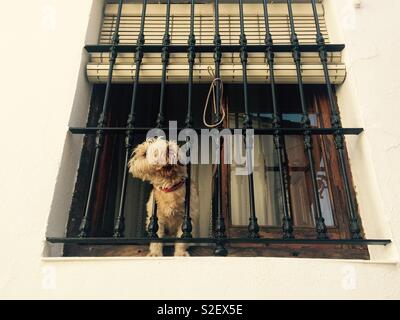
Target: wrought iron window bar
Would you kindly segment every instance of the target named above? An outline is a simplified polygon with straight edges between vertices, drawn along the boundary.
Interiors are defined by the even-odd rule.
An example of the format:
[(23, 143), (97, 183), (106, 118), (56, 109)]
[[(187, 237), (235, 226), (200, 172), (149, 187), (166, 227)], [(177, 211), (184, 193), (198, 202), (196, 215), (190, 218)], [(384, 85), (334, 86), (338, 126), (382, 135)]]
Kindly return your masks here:
[[(261, 0), (264, 8), (265, 38), (265, 45), (248, 45), (245, 32), (245, 20), (243, 0), (238, 0), (238, 8), (240, 19), (240, 40), (238, 45), (224, 45), (219, 34), (219, 0), (214, 1), (215, 32), (213, 45), (197, 45), (194, 26), (196, 0), (190, 0), (190, 29), (187, 45), (170, 45), (169, 28), (171, 1), (166, 0), (166, 22), (162, 45), (146, 45), (144, 31), (146, 15), (147, 0), (143, 0), (140, 29), (136, 45), (119, 45), (119, 29), (124, 1), (119, 0), (114, 34), (110, 45), (89, 45), (85, 47), (88, 53), (110, 52), (110, 64), (102, 110), (96, 127), (70, 127), (71, 134), (96, 135), (95, 153), (84, 213), (77, 237), (47, 237), (49, 243), (104, 245), (147, 244), (151, 242), (173, 243), (182, 242), (216, 244), (215, 255), (223, 256), (228, 254), (224, 244), (231, 243), (295, 244), (360, 245), (386, 245), (390, 243), (390, 239), (362, 239), (360, 224), (356, 213), (345, 160), (344, 143), (344, 135), (359, 135), (363, 128), (343, 128), (330, 81), (327, 60), (327, 52), (338, 52), (344, 49), (344, 44), (326, 44), (321, 32), (315, 0), (309, 0), (313, 11), (316, 34), (316, 44), (300, 44), (296, 33), (291, 0), (287, 0), (291, 39), (291, 43), (287, 45), (275, 45), (269, 28), (268, 0)], [(127, 164), (134, 142), (135, 134), (144, 133), (152, 128), (135, 127), (137, 93), (140, 86), (140, 68), (144, 54), (149, 52), (161, 52), (162, 72), (159, 110), (156, 127), (168, 130), (164, 126), (164, 96), (166, 81), (166, 75), (170, 53), (187, 53), (189, 69), (188, 82), (188, 103), (185, 127), (177, 130), (192, 128), (198, 131), (203, 128), (193, 128), (192, 118), (193, 71), (196, 53), (209, 52), (214, 53), (215, 75), (219, 79), (221, 59), (224, 52), (240, 52), (243, 75), (244, 107), (244, 127), (239, 129), (245, 133), (246, 128), (252, 128), (252, 122), (247, 99), (247, 57), (249, 52), (258, 52), (265, 53), (265, 60), (270, 72), (270, 86), (272, 95), (273, 127), (265, 129), (254, 129), (255, 134), (272, 135), (278, 159), (280, 188), (283, 202), (282, 239), (260, 237), (254, 203), (254, 189), (252, 176), (249, 177), (250, 215), (247, 237), (229, 238), (225, 234), (226, 227), (222, 211), (221, 164), (218, 163), (215, 178), (216, 202), (213, 207), (215, 217), (214, 236), (206, 238), (193, 238), (190, 214), (190, 188), (187, 188), (182, 238), (158, 238), (157, 233), (158, 228), (157, 209), (155, 204), (149, 224), (147, 238), (124, 238), (126, 185), (128, 176)], [(330, 239), (320, 208), (312, 150), (312, 135), (332, 135), (334, 139), (339, 158), (341, 173), (343, 177), (349, 220), (350, 239)], [(121, 196), (114, 227), (114, 236), (110, 238), (89, 237), (91, 216), (95, 186), (99, 168), (99, 158), (103, 148), (105, 134), (125, 134), (125, 157)], [(290, 192), (287, 181), (287, 156), (285, 152), (285, 135), (302, 135), (311, 171), (315, 207), (316, 239), (297, 239), (291, 215)], [(319, 52), (324, 74), (332, 121), (330, 128), (311, 128), (304, 96), (301, 69), (301, 56), (303, 52)], [(281, 126), (279, 108), (276, 98), (276, 86), (274, 76), (274, 55), (278, 52), (292, 52), (297, 73), (300, 107), (303, 115), (301, 128), (286, 128)], [(106, 122), (113, 72), (118, 53), (135, 52), (136, 75), (133, 85), (132, 101), (126, 127), (106, 127)], [(214, 118), (218, 123), (221, 116), (218, 104)], [(220, 93), (217, 85), (216, 100), (220, 104)], [(190, 164), (187, 182), (186, 186), (190, 185)]]

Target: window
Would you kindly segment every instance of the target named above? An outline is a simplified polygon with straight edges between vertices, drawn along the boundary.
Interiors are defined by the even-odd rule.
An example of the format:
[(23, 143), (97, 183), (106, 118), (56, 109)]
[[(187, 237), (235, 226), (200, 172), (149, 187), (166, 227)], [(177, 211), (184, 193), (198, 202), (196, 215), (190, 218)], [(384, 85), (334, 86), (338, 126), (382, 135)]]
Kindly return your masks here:
[[(99, 44), (86, 46), (91, 58), (87, 68), (88, 78), (94, 84), (87, 128), (69, 128), (72, 133), (85, 135), (81, 159), (66, 237), (47, 237), (50, 243), (64, 243), (64, 255), (145, 255), (149, 242), (156, 241), (168, 243), (183, 241), (193, 243), (192, 255), (277, 256), (368, 258), (367, 245), (385, 245), (389, 240), (364, 239), (357, 207), (343, 136), (361, 134), (362, 128), (342, 128), (333, 86), (344, 81), (345, 69), (339, 58), (344, 45), (330, 44), (321, 5), (312, 0), (308, 3), (268, 4), (267, 0), (249, 4), (238, 1), (181, 4), (167, 0), (165, 4), (141, 3), (127, 4), (122, 1), (107, 4)], [(152, 186), (128, 176), (127, 161), (134, 146), (144, 141), (148, 129), (155, 127), (164, 128), (168, 120), (177, 121), (178, 128), (204, 128), (203, 108), (214, 72), (217, 84), (222, 79), (225, 87), (216, 86), (216, 97), (222, 96), (221, 107), (207, 115), (222, 121), (222, 108), (227, 116), (217, 129), (254, 129), (254, 173), (240, 176), (233, 173), (239, 165), (226, 163), (190, 165), (190, 177), (186, 182), (194, 181), (200, 192), (200, 210), (199, 233), (182, 239), (151, 238), (145, 227), (146, 211), (145, 206)], [(230, 144), (223, 141), (221, 153), (229, 149)], [(251, 158), (251, 149), (246, 148), (246, 156)], [(244, 139), (242, 144), (249, 146), (251, 140)], [(190, 210), (185, 210), (185, 217), (190, 218)]]

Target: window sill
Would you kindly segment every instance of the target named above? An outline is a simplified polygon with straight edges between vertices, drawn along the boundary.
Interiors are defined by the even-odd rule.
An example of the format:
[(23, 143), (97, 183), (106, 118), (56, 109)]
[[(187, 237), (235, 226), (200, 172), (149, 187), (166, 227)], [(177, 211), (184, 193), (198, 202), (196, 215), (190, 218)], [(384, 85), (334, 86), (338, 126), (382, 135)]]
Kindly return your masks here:
[[(164, 246), (164, 257), (147, 257), (148, 245), (136, 246), (128, 245), (130, 246), (103, 246), (73, 245), (73, 248), (69, 243), (64, 249), (64, 255), (62, 255), (61, 247), (57, 246), (55, 251), (47, 247), (42, 258), (45, 261), (95, 261), (140, 260), (150, 261), (153, 260), (175, 260), (182, 261), (182, 259), (193, 260), (202, 260), (209, 259), (210, 261), (229, 260), (239, 261), (248, 260), (255, 261), (253, 259), (275, 261), (292, 259), (306, 261), (316, 261), (325, 260), (340, 262), (342, 261), (350, 263), (357, 262), (367, 262), (373, 264), (396, 264), (400, 263), (395, 256), (390, 255), (386, 250), (377, 256), (373, 253), (372, 260), (369, 254), (368, 246), (345, 246), (333, 248), (325, 250), (332, 245), (326, 245), (310, 247), (282, 246), (276, 245), (268, 246), (252, 245), (244, 247), (240, 245), (228, 247), (229, 255), (226, 259), (214, 256), (213, 247), (191, 247), (190, 252), (192, 257), (173, 257), (173, 246)], [(292, 253), (299, 252), (298, 255)], [(386, 247), (390, 248), (391, 244)]]
[(196, 257), (150, 257), (143, 256), (145, 257), (42, 257), (41, 261), (44, 263), (63, 263), (86, 262), (97, 262), (132, 261), (139, 261), (143, 262), (160, 261), (168, 262), (175, 261), (181, 263), (186, 260), (188, 262), (202, 262), (206, 261), (213, 262), (225, 262), (230, 263), (238, 261), (242, 262), (246, 260), (252, 261), (256, 260), (260, 261), (261, 260), (266, 262), (271, 261), (276, 262), (281, 260), (287, 262), (296, 263), (299, 261), (308, 261), (324, 263), (338, 263), (347, 264), (372, 265), (386, 265), (395, 266), (400, 265), (400, 261), (392, 260), (368, 260), (346, 259), (329, 259), (307, 258), (298, 258), (294, 257), (292, 258), (270, 257)]
[[(323, 259), (370, 260), (368, 249), (367, 245), (374, 245), (385, 246), (390, 244), (390, 240), (353, 240), (331, 239), (327, 240), (305, 239), (297, 239), (290, 240), (262, 238), (258, 239), (236, 238), (229, 238), (226, 245), (229, 253), (228, 257), (259, 257), (304, 258)], [(123, 238), (119, 239), (109, 238), (46, 238), (49, 244), (64, 244), (63, 256), (68, 257), (143, 257), (147, 255), (149, 239), (135, 238)], [(212, 244), (205, 246), (199, 243), (207, 243), (204, 239), (212, 241), (207, 238), (190, 239), (191, 246), (189, 251), (192, 256), (198, 256), (205, 257), (214, 256), (214, 247)], [(173, 249), (172, 245), (165, 245), (164, 256), (173, 256)], [(174, 238), (169, 239), (156, 239), (167, 244), (171, 244), (179, 240)]]

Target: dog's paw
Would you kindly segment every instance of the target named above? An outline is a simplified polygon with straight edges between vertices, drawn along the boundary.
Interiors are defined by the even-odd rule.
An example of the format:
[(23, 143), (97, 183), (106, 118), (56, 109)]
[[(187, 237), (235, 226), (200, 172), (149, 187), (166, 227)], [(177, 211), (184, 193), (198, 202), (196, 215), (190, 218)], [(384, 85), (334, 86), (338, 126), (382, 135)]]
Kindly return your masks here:
[(175, 251), (174, 256), (181, 257), (188, 257), (191, 255), (187, 252), (189, 251)]
[(148, 253), (147, 256), (150, 257), (159, 257), (163, 256), (162, 252), (154, 251), (152, 251)]

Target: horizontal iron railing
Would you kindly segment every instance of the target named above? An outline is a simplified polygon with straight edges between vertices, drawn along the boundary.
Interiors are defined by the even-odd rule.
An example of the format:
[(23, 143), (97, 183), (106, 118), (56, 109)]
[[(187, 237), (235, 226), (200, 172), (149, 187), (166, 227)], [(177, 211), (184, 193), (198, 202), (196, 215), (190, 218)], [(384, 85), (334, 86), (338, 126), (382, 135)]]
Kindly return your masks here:
[[(336, 133), (347, 135), (358, 135), (363, 132), (363, 128), (312, 128), (304, 129), (306, 128), (292, 128), (294, 127), (286, 128), (283, 127), (279, 128), (253, 128), (255, 135), (274, 135), (277, 131), (282, 134), (287, 135), (302, 135), (305, 131), (309, 131), (310, 134), (317, 135), (332, 135)], [(103, 130), (105, 134), (109, 133), (120, 134), (124, 134), (128, 131), (135, 133), (146, 133), (150, 130), (155, 128), (147, 127), (139, 127), (135, 128), (121, 127), (70, 127), (69, 130), (72, 134), (96, 134), (99, 129)], [(220, 130), (227, 130), (233, 132), (235, 129), (238, 133), (240, 131), (244, 133), (246, 129), (242, 128), (224, 128)], [(208, 128), (197, 128), (190, 128), (197, 132), (201, 132), (201, 130), (208, 130)], [(169, 128), (165, 127), (158, 128), (162, 130), (168, 135)], [(177, 128), (178, 132), (187, 128)]]
[[(190, 0), (190, 28), (187, 45), (171, 45), (169, 25), (171, 0), (166, 0), (166, 20), (163, 40), (160, 45), (146, 45), (144, 32), (147, 1), (143, 0), (139, 35), (135, 45), (119, 45), (119, 29), (124, 1), (119, 0), (114, 33), (110, 45), (88, 45), (84, 48), (90, 53), (109, 53), (110, 64), (103, 105), (96, 127), (70, 127), (70, 133), (75, 134), (96, 135), (95, 154), (83, 216), (77, 237), (47, 237), (50, 243), (102, 245), (147, 244), (151, 242), (174, 243), (179, 242), (216, 244), (215, 255), (227, 256), (226, 243), (240, 243), (326, 245), (386, 245), (390, 243), (390, 239), (363, 239), (351, 191), (344, 150), (344, 135), (358, 135), (363, 132), (363, 128), (342, 128), (340, 118), (329, 77), (327, 58), (329, 52), (340, 52), (346, 47), (342, 44), (326, 44), (320, 28), (315, 0), (308, 0), (313, 11), (316, 34), (316, 44), (300, 44), (297, 36), (292, 8), (292, 0), (287, 0), (288, 14), (290, 29), (290, 44), (274, 45), (269, 26), (268, 0), (260, 0), (264, 9), (265, 35), (265, 44), (261, 45), (248, 44), (245, 32), (246, 16), (244, 12), (243, 0), (238, 0), (238, 10), (240, 18), (240, 42), (236, 45), (221, 43), (219, 32), (219, 0), (214, 0), (214, 43), (207, 45), (196, 45), (194, 22), (196, 11), (196, 0)], [(254, 201), (254, 188), (252, 176), (248, 178), (249, 204), (249, 221), (247, 237), (228, 238), (222, 209), (221, 162), (217, 166), (214, 182), (216, 195), (213, 201), (213, 237), (203, 238), (193, 238), (190, 211), (190, 164), (187, 168), (189, 176), (186, 182), (185, 207), (181, 238), (158, 238), (158, 227), (157, 206), (154, 204), (148, 227), (149, 238), (130, 238), (124, 236), (126, 184), (128, 175), (127, 164), (134, 142), (135, 134), (145, 133), (152, 128), (136, 127), (136, 99), (139, 88), (141, 62), (145, 53), (161, 53), (162, 70), (160, 100), (156, 126), (167, 133), (169, 128), (165, 128), (164, 108), (164, 97), (166, 82), (166, 74), (171, 53), (187, 53), (189, 66), (187, 111), (185, 125), (181, 130), (189, 128), (198, 131), (206, 128), (193, 128), (192, 94), (193, 90), (193, 72), (197, 53), (214, 53), (215, 77), (219, 79), (221, 60), (223, 53), (240, 53), (242, 68), (244, 100), (244, 119), (243, 128), (224, 128), (220, 125), (217, 130), (240, 130), (246, 135), (246, 129), (253, 129), (255, 134), (273, 136), (275, 148), (278, 158), (278, 165), (283, 206), (282, 231), (282, 239), (260, 237)], [(313, 135), (333, 135), (338, 154), (349, 216), (349, 229), (351, 236), (347, 239), (329, 239), (329, 229), (325, 225), (319, 200), (313, 154)], [(114, 236), (109, 238), (90, 236), (91, 219), (96, 180), (99, 173), (99, 158), (103, 151), (104, 137), (108, 134), (126, 134), (124, 169), (118, 213), (115, 218)], [(316, 226), (316, 239), (295, 238), (297, 229), (293, 226), (288, 175), (288, 163), (285, 148), (285, 135), (299, 135), (303, 136), (311, 177)], [(329, 128), (312, 128), (305, 100), (301, 67), (302, 53), (315, 52), (319, 54), (323, 68), (332, 122)], [(252, 127), (252, 117), (248, 104), (247, 59), (250, 52), (265, 52), (265, 61), (270, 73), (269, 85), (272, 93), (272, 127), (260, 129)], [(126, 127), (106, 127), (107, 115), (114, 68), (118, 53), (135, 53), (136, 71), (130, 111)], [(291, 52), (296, 69), (299, 98), (299, 111), (302, 115), (301, 127), (295, 128), (282, 127), (281, 116), (276, 97), (276, 87), (274, 75), (274, 56), (280, 52)], [(220, 86), (216, 85), (216, 106), (213, 118), (217, 124), (220, 120)], [(246, 157), (251, 161), (249, 152)]]
[[(88, 53), (103, 53), (110, 52), (111, 45), (88, 45), (84, 47)], [(191, 47), (198, 53), (213, 53), (215, 50), (215, 45), (205, 45), (195, 45)], [(160, 53), (164, 46), (162, 45), (144, 45), (140, 47), (144, 53)], [(188, 51), (190, 47), (189, 45), (168, 45), (167, 48), (170, 53), (183, 53)], [(131, 53), (137, 51), (137, 45), (118, 45), (114, 46), (119, 53)], [(239, 52), (242, 46), (238, 45), (227, 45), (221, 44), (220, 49), (222, 53), (232, 53)], [(268, 49), (268, 45), (255, 45), (249, 44), (246, 51), (250, 53), (253, 52), (259, 52), (263, 53)], [(299, 52), (318, 52), (319, 45), (305, 44), (303, 45), (299, 45)], [(344, 44), (326, 44), (326, 52), (340, 52), (344, 50), (345, 46)], [(277, 44), (272, 46), (274, 52), (292, 52), (292, 45)]]
[(289, 239), (267, 238), (227, 238), (223, 239), (209, 238), (160, 238), (154, 239), (137, 237), (139, 238), (116, 238), (112, 237), (78, 238), (48, 237), (47, 240), (51, 243), (78, 244), (91, 245), (132, 245), (147, 244), (154, 242), (172, 244), (178, 242), (188, 243), (211, 244), (220, 242), (225, 243), (251, 243), (274, 244), (298, 244), (311, 245), (315, 244), (324, 245), (381, 245), (385, 246), (391, 243), (391, 240), (387, 239), (305, 239), (295, 238)]

